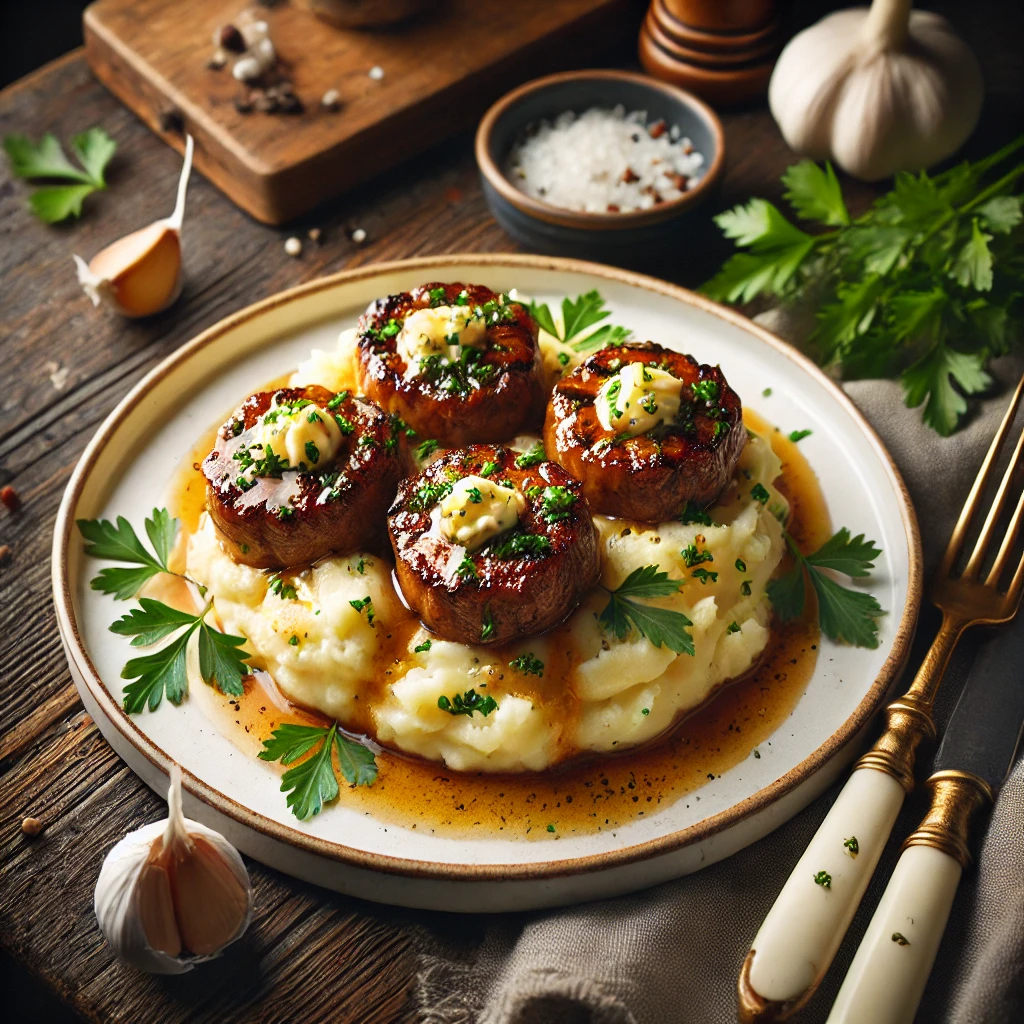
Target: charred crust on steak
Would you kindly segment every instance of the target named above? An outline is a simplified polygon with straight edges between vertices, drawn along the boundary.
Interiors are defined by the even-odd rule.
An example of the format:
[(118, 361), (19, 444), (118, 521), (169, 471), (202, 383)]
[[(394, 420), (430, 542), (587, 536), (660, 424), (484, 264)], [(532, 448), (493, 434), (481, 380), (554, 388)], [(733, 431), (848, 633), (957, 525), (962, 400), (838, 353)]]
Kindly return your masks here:
[[(732, 477), (747, 436), (742, 421), (742, 404), (718, 367), (698, 363), (694, 358), (649, 342), (605, 348), (591, 356), (555, 386), (548, 405), (544, 430), (546, 453), (582, 482), (582, 492), (597, 513), (655, 523), (677, 518), (689, 501), (703, 507), (714, 501)], [(601, 386), (627, 364), (637, 362), (660, 369), (683, 381), (677, 417), (630, 438), (606, 428), (599, 419), (596, 402)]]
[[(385, 410), (399, 414), (422, 438), (435, 438), (446, 448), (474, 442), (498, 442), (539, 427), (543, 417), (545, 396), (541, 380), (537, 325), (525, 305), (482, 286), (458, 283), (428, 283), (414, 289), (375, 300), (359, 320), (357, 369), (360, 389)], [(407, 318), (414, 312), (443, 306), (479, 309), (485, 320), (485, 342), (479, 347), (460, 347), (458, 359), (432, 355), (411, 369), (399, 349), (397, 337)]]
[[(388, 516), (388, 527), (396, 562), (396, 577), (407, 602), (429, 628), (446, 639), (467, 643), (499, 643), (543, 632), (564, 619), (597, 581), (600, 572), (596, 533), (587, 501), (580, 492), (580, 483), (552, 461), (521, 469), (516, 464), (516, 452), (502, 446), (478, 445), (445, 453), (418, 476), (403, 481)], [(454, 483), (467, 476), (482, 474), (487, 469), (486, 478), (518, 490), (526, 500), (517, 526), (497, 535), (473, 553), (445, 538), (439, 527), (439, 505)]]
[[(383, 538), (383, 518), (405, 471), (407, 456), (404, 425), (398, 417), (387, 414), (367, 400), (315, 386), (259, 392), (246, 399), (218, 431), (214, 448), (201, 465), (207, 484), (207, 508), (225, 546), (235, 560), (258, 568), (280, 568), (312, 562), (330, 553), (342, 554), (379, 547)], [(308, 466), (304, 461), (295, 468), (273, 457), (267, 460), (260, 441), (263, 418), (274, 404), (303, 409), (302, 403), (310, 403), (325, 411), (339, 427), (340, 443), (333, 455)]]

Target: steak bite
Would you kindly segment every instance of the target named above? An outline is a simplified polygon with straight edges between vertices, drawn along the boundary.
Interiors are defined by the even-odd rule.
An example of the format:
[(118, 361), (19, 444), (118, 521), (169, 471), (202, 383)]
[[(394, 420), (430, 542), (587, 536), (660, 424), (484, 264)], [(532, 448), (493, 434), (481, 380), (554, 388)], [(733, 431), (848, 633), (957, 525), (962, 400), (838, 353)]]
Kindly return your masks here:
[(740, 398), (728, 385), (720, 369), (652, 343), (613, 346), (595, 353), (556, 385), (548, 405), (544, 431), (547, 454), (582, 482), (582, 492), (597, 513), (655, 523), (677, 518), (689, 502), (702, 506), (712, 503), (731, 478), (746, 440)]
[(404, 432), (396, 417), (386, 415), (376, 405), (345, 392), (335, 394), (319, 386), (260, 392), (246, 399), (219, 430), (214, 447), (201, 466), (207, 481), (207, 509), (233, 559), (258, 568), (281, 568), (314, 561), (328, 554), (364, 550), (383, 539), (383, 518), (404, 472)]
[(358, 322), (358, 350), (357, 369), (360, 389), (386, 411), (398, 414), (423, 438), (432, 438), (449, 448), (476, 442), (499, 442), (541, 425), (545, 397), (540, 375), (540, 355), (537, 343), (538, 327), (525, 306), (480, 285), (432, 284), (376, 300)]
[(596, 534), (587, 500), (580, 494), (580, 483), (551, 461), (520, 468), (515, 452), (501, 446), (478, 445), (445, 453), (418, 476), (403, 481), (387, 519), (396, 562), (396, 575), (405, 599), (426, 625), (446, 639), (467, 643), (499, 643), (539, 633), (565, 619), (600, 576)]

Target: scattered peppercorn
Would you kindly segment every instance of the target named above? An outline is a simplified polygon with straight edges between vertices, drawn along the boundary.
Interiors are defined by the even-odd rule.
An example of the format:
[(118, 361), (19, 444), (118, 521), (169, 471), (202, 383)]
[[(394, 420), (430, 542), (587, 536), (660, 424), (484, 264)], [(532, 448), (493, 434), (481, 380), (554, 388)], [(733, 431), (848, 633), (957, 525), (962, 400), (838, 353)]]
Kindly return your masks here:
[(10, 511), (15, 512), (19, 510), (22, 504), (20, 496), (14, 488), (10, 485), (6, 485), (0, 489), (0, 500)]
[(246, 47), (245, 41), (239, 29), (233, 25), (228, 24), (221, 27), (218, 33), (217, 39), (218, 45), (229, 52), (240, 53), (245, 52)]
[(40, 819), (33, 817), (25, 817), (21, 824), (21, 828), (24, 834), (34, 837), (40, 834), (44, 827), (43, 823)]

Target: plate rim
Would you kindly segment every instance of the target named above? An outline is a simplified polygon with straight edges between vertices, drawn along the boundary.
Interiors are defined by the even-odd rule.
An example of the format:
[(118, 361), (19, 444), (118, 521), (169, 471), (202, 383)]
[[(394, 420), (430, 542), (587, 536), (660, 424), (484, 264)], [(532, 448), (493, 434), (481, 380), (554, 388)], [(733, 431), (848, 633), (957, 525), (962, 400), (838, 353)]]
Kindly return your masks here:
[(908, 659), (923, 595), (923, 560), (918, 520), (902, 475), (876, 431), (841, 388), (798, 349), (736, 311), (677, 285), (643, 274), (585, 260), (514, 253), (454, 253), (387, 261), (339, 271), (273, 294), (226, 317), (199, 333), (154, 366), (107, 415), (82, 452), (62, 497), (55, 523), (51, 567), (51, 579), (59, 633), (87, 688), (113, 727), (166, 777), (174, 760), (137, 726), (105, 686), (88, 653), (76, 619), (67, 555), (74, 536), (74, 512), (94, 465), (122, 420), (167, 374), (230, 331), (273, 310), (335, 286), (393, 273), (425, 271), (463, 264), (585, 274), (658, 294), (697, 308), (746, 331), (813, 376), (853, 419), (889, 472), (909, 549), (907, 597), (890, 652), (870, 688), (845, 722), (803, 760), (773, 782), (726, 809), (691, 826), (618, 849), (556, 860), (506, 864), (441, 863), (367, 851), (304, 833), (248, 808), (182, 768), (183, 787), (196, 799), (264, 837), (345, 865), (406, 877), (451, 881), (535, 881), (604, 871), (670, 854), (714, 837), (762, 811), (819, 772), (869, 723)]

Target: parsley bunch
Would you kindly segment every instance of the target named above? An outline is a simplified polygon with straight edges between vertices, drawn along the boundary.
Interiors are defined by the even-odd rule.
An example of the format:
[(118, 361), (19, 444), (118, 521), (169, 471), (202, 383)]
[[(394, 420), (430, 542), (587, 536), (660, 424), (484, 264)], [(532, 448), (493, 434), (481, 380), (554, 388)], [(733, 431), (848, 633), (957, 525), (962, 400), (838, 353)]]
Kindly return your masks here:
[(36, 188), (29, 197), (29, 205), (38, 218), (47, 223), (57, 223), (71, 216), (80, 217), (83, 201), (92, 193), (106, 188), (104, 171), (118, 146), (101, 128), (95, 127), (72, 138), (71, 149), (80, 167), (70, 162), (56, 136), (47, 133), (37, 144), (22, 134), (9, 135), (4, 138), (3, 144), (15, 176), (33, 182), (52, 182)]
[(850, 217), (833, 169), (805, 160), (789, 168), (783, 176), (785, 197), (799, 218), (833, 229), (811, 235), (795, 225), (773, 204), (757, 197), (716, 217), (717, 225), (741, 248), (703, 288), (710, 297), (729, 302), (746, 302), (764, 294), (788, 303), (809, 292), (819, 308), (818, 324), (809, 341), (819, 363), (839, 369), (845, 378), (901, 377), (908, 407), (924, 405), (923, 420), (944, 437), (954, 431), (967, 408), (965, 397), (982, 391), (991, 383), (985, 368), (991, 358), (1005, 353), (1020, 340), (1019, 324), (1024, 313), (1024, 197), (1018, 194), (1024, 163), (1006, 163), (1024, 144), (1024, 136), (983, 160), (964, 163), (939, 175), (899, 173), (892, 189), (859, 218)]

